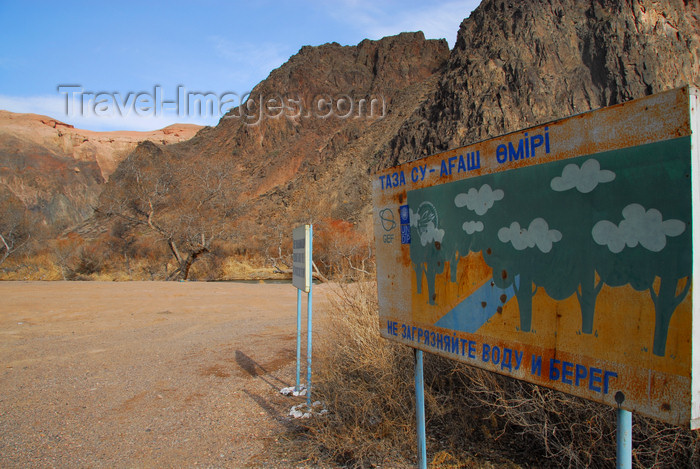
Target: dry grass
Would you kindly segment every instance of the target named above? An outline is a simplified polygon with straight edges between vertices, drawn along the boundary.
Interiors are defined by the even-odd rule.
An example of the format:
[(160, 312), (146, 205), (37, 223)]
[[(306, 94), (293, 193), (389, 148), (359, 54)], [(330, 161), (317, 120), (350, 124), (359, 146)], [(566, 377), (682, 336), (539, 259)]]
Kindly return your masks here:
[[(73, 280), (120, 281), (166, 280), (169, 273), (177, 268), (168, 253), (148, 251), (139, 252), (128, 257), (103, 248), (101, 244), (64, 243), (62, 245), (54, 241), (42, 250), (8, 258), (0, 267), (0, 280)], [(228, 255), (218, 252), (202, 256), (194, 263), (190, 272), (190, 279), (202, 281), (213, 280), (241, 280), (282, 279), (289, 278), (288, 274), (279, 273), (271, 266), (266, 264), (265, 257), (250, 255)]]
[(314, 377), (314, 399), (323, 400), (332, 412), (329, 417), (315, 420), (308, 429), (313, 443), (312, 462), (364, 467), (374, 464), (401, 466), (410, 464), (415, 431), (413, 394), (409, 389), (412, 385), (412, 355), (409, 349), (384, 340), (379, 336), (375, 289), (374, 283), (358, 283), (337, 286), (337, 295), (332, 296), (331, 313), (327, 315), (326, 322), (318, 327), (325, 332), (316, 342)]
[(218, 279), (223, 280), (237, 280), (260, 279), (288, 278), (289, 274), (281, 274), (275, 271), (273, 267), (266, 265), (265, 259), (261, 257), (241, 256), (229, 256), (222, 263), (219, 270)]
[(62, 280), (61, 270), (56, 263), (53, 255), (46, 252), (37, 254), (9, 257), (0, 270), (0, 280)]
[[(518, 381), (428, 354), (425, 358), (426, 410), (428, 441), (428, 457), (431, 467), (471, 468), (476, 467), (610, 467), (615, 464), (615, 411), (611, 408), (541, 387)], [(317, 330), (323, 330), (317, 341), (314, 392), (314, 399), (323, 399), (331, 413), (329, 417), (311, 420), (303, 435), (305, 463), (348, 467), (405, 466), (415, 464), (416, 442), (413, 376), (413, 355), (411, 349), (382, 339), (379, 335), (375, 282), (363, 282), (338, 287), (326, 321)], [(633, 459), (637, 467), (700, 467), (700, 440), (699, 433), (634, 416)]]

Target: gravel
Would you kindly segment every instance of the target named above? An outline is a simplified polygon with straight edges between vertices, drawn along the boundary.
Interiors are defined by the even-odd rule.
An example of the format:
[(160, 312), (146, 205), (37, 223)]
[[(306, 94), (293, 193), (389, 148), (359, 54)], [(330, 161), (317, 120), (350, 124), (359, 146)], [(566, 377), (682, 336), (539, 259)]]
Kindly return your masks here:
[[(227, 467), (285, 465), (285, 461), (268, 460), (279, 435), (294, 426), (288, 410), (304, 398), (282, 396), (279, 389), (294, 385), (296, 333), (296, 290), (290, 285), (183, 282), (1, 282), (0, 293), (0, 467)], [(314, 299), (323, 300), (325, 288), (316, 286)]]

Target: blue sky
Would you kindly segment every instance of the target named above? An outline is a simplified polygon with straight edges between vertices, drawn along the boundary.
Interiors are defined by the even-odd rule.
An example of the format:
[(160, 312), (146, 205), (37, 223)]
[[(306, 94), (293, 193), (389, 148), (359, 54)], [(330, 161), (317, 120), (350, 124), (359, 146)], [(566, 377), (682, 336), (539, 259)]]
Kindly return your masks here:
[[(461, 22), (479, 4), (478, 0), (445, 1), (425, 0), (248, 1), (94, 2), (83, 1), (35, 2), (0, 0), (0, 109), (48, 115), (78, 127), (93, 130), (152, 130), (177, 122), (216, 125), (219, 116), (199, 116), (156, 104), (152, 100), (175, 101), (179, 86), (189, 92), (211, 92), (218, 96), (244, 95), (303, 46), (337, 42), (343, 45), (355, 45), (365, 38), (376, 39), (401, 32), (422, 30), (428, 38), (445, 38), (452, 48)], [(146, 93), (143, 103), (140, 117), (134, 110), (134, 99), (138, 93)], [(104, 102), (98, 116), (95, 112), (95, 99), (88, 96), (90, 92), (107, 94), (96, 97)], [(81, 110), (78, 99), (82, 96), (87, 106)], [(78, 85), (74, 88), (57, 88), (61, 85)], [(114, 103), (122, 99), (121, 111)]]

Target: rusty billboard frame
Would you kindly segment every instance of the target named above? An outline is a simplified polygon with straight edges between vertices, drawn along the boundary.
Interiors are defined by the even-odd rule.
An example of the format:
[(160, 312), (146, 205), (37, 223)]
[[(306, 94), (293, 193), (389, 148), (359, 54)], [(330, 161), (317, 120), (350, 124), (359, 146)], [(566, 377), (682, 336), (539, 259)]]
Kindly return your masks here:
[(692, 87), (684, 87), (536, 126), (378, 171), (373, 178), (374, 226), (381, 335), (390, 340), (519, 379), (672, 423), (700, 427), (700, 351), (692, 342), (700, 333), (698, 298), (691, 279), (700, 273), (700, 263), (694, 247), (700, 240), (700, 208), (699, 91)]

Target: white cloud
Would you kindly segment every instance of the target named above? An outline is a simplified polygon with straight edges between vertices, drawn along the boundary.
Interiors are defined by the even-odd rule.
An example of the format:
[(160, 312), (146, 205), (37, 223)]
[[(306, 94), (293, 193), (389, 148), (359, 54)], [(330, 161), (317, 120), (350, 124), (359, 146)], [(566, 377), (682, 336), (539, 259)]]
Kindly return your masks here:
[(683, 221), (675, 219), (663, 221), (661, 213), (655, 209), (646, 210), (639, 204), (634, 203), (627, 206), (622, 210), (623, 219), (618, 226), (607, 220), (600, 221), (593, 227), (592, 234), (594, 240), (600, 245), (607, 246), (612, 253), (619, 253), (626, 247), (632, 248), (640, 244), (645, 248), (653, 252), (660, 252), (666, 245), (666, 237), (673, 237), (678, 236), (684, 232), (686, 227)]
[[(257, 83), (268, 76), (271, 71), (279, 67), (287, 61), (291, 54), (288, 45), (265, 42), (259, 43), (236, 42), (217, 35), (206, 38), (212, 45), (217, 56), (221, 58), (232, 70), (237, 70), (238, 80)], [(246, 93), (252, 90), (236, 90), (240, 93)]]
[(488, 184), (484, 184), (479, 190), (471, 187), (467, 193), (461, 193), (456, 196), (454, 202), (456, 206), (460, 208), (465, 206), (470, 210), (474, 211), (478, 215), (483, 215), (492, 207), (495, 202), (503, 199), (504, 195), (503, 191), (499, 189), (493, 190)]
[(9, 96), (5, 95), (0, 95), (0, 109), (20, 113), (32, 113), (50, 116), (60, 120), (66, 116), (66, 107), (65, 98), (57, 94), (53, 95), (22, 97)]
[(468, 234), (472, 234), (476, 232), (482, 232), (484, 228), (484, 224), (480, 221), (465, 221), (462, 226), (463, 230)]
[(546, 253), (550, 252), (554, 243), (562, 240), (562, 233), (554, 229), (550, 230), (547, 222), (542, 218), (537, 218), (532, 221), (527, 229), (521, 228), (518, 222), (512, 222), (510, 226), (501, 228), (498, 232), (498, 237), (501, 242), (506, 243), (510, 242), (516, 250), (523, 250), (527, 248), (532, 248), (536, 246), (541, 252)]
[(608, 170), (601, 170), (599, 162), (595, 159), (589, 159), (582, 164), (580, 168), (575, 164), (568, 164), (563, 170), (561, 175), (552, 179), (551, 184), (551, 188), (555, 191), (561, 192), (575, 188), (582, 193), (588, 193), (594, 190), (598, 184), (610, 182), (615, 179), (615, 173)]
[(444, 229), (438, 229), (432, 221), (428, 221), (425, 225), (421, 225), (418, 230), (420, 237), (421, 245), (425, 247), (428, 243), (437, 241), (441, 243), (445, 233)]
[(377, 39), (407, 31), (423, 31), (426, 38), (431, 39), (445, 38), (450, 46), (453, 47), (461, 21), (470, 15), (471, 11), (479, 5), (479, 0), (432, 2), (409, 3), (379, 2), (368, 0), (346, 0), (332, 3), (332, 14), (339, 20), (347, 23), (363, 32), (369, 39)]
[[(115, 110), (98, 116), (88, 108), (84, 113), (79, 110), (66, 107), (66, 93), (60, 94), (54, 95), (20, 97), (0, 95), (0, 109), (18, 113), (32, 113), (48, 116), (71, 125), (77, 128), (98, 131), (124, 130), (147, 131), (160, 129), (176, 123), (188, 123), (200, 125), (217, 125), (220, 116), (178, 115), (175, 111), (169, 113), (167, 109), (163, 109), (155, 115), (140, 116), (132, 111), (121, 115)], [(175, 96), (166, 96), (171, 99)]]

